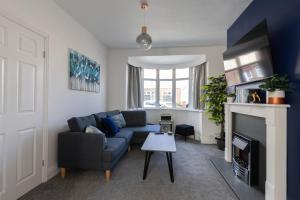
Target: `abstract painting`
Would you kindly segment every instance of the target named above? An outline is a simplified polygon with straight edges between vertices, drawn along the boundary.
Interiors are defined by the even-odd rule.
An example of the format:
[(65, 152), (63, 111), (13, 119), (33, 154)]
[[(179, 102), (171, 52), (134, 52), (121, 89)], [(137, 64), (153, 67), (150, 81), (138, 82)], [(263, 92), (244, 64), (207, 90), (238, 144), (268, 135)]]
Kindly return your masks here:
[(100, 91), (100, 66), (98, 63), (82, 54), (77, 52), (77, 51), (70, 49), (69, 50), (69, 60), (70, 78), (69, 83), (70, 89), (77, 90), (92, 92), (96, 92), (99, 93)]

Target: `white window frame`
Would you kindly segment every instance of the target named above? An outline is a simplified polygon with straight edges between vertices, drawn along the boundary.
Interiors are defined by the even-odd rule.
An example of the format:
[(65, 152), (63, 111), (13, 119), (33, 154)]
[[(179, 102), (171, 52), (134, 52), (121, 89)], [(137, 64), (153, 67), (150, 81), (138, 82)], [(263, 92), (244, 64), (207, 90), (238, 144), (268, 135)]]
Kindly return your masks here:
[[(144, 81), (156, 81), (156, 87), (155, 104), (155, 108), (161, 108), (160, 105), (160, 81), (172, 81), (172, 107), (167, 107), (167, 109), (191, 109), (192, 107), (192, 100), (193, 100), (192, 96), (193, 88), (192, 90), (193, 74), (193, 68), (191, 67), (184, 67), (180, 68), (171, 68), (172, 70), (172, 78), (170, 79), (160, 79), (159, 77), (160, 70), (164, 70), (165, 69), (155, 68), (145, 68), (148, 69), (155, 69), (156, 71), (156, 78), (154, 79), (148, 78), (144, 78), (144, 71), (143, 69), (142, 76), (142, 97), (143, 107), (146, 108), (153, 108), (151, 107), (144, 107)], [(176, 82), (181, 80), (188, 80), (189, 82), (189, 94), (188, 100), (189, 100), (187, 108), (184, 108), (176, 107)], [(182, 69), (184, 68), (188, 68), (189, 70), (189, 77), (187, 78), (176, 78), (176, 69)]]

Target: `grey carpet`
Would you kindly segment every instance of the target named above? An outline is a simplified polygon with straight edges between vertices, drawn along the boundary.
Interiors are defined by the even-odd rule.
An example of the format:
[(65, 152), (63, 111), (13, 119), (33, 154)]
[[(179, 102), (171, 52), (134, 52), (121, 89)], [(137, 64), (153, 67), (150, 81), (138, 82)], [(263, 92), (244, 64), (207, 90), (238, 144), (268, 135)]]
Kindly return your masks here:
[(164, 153), (154, 153), (150, 162), (147, 179), (143, 182), (142, 177), (144, 161), (144, 152), (141, 152), (138, 147), (134, 148), (131, 152), (126, 154), (114, 170), (112, 174), (112, 180), (109, 182), (105, 182), (103, 171), (68, 170), (64, 180), (57, 176), (36, 188), (22, 197), (21, 200), (58, 200), (62, 199), (67, 200), (232, 200), (236, 200), (235, 196), (219, 173), (216, 170), (210, 161), (210, 156), (223, 157), (223, 152), (216, 149), (215, 145), (203, 145), (190, 141), (185, 142), (179, 139), (177, 142), (177, 153), (173, 154), (173, 161), (175, 177), (175, 182), (171, 183), (170, 181), (166, 157)]

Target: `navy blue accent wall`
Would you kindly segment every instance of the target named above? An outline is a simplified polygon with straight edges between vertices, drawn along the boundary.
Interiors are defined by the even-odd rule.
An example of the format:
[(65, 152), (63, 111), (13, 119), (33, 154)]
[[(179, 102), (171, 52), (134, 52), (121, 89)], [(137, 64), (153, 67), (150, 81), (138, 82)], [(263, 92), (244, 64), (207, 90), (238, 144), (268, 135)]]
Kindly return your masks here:
[(300, 0), (254, 0), (228, 30), (227, 42), (228, 48), (236, 42), (244, 35), (256, 25), (263, 20), (266, 19), (267, 21), (273, 58), (273, 63), (275, 68), (275, 72), (281, 74), (287, 74), (296, 87), (293, 93), (287, 94), (287, 103), (292, 105), (288, 112), (288, 193), (288, 200), (300, 200)]

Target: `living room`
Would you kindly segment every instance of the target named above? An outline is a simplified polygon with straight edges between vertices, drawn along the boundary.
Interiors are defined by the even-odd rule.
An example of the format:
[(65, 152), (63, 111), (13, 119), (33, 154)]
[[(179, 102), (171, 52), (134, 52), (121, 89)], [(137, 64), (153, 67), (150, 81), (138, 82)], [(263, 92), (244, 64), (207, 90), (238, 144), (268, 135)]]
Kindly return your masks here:
[(300, 110), (299, 100), (300, 44), (299, 8), (300, 4), (297, 0), (209, 0), (166, 1), (150, 0), (123, 1), (87, 0), (0, 0), (0, 199), (203, 199), (240, 199), (295, 200), (300, 199), (298, 189), (300, 158), (297, 153), (299, 141), (297, 116)]

